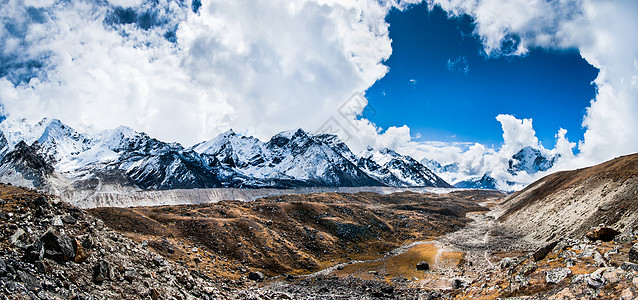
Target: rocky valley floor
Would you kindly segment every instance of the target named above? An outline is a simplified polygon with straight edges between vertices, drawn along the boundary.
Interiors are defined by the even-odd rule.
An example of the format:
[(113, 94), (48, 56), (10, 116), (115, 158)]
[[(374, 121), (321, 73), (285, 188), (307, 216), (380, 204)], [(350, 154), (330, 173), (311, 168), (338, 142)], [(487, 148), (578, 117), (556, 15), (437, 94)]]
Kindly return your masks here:
[(273, 196), (250, 202), (226, 201), (210, 204), (150, 207), (78, 209), (55, 198), (29, 189), (0, 184), (0, 299), (361, 299), (492, 299), (513, 297), (539, 299), (580, 299), (584, 298), (631, 299), (638, 294), (638, 251), (633, 231), (578, 238), (564, 238), (544, 247), (538, 247), (502, 228), (497, 221), (506, 195), (485, 191), (460, 191), (447, 194), (424, 194), (407, 192), (384, 195), (369, 193), (331, 193)]

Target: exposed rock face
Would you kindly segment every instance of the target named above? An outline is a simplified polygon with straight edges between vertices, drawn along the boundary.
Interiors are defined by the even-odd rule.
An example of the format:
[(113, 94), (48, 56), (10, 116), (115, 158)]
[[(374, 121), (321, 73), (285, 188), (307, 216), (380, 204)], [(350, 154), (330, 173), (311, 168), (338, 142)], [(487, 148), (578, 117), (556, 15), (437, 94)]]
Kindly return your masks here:
[(481, 189), (488, 189), (497, 190), (498, 188), (497, 184), (497, 180), (493, 178), (487, 174), (481, 176), (483, 177), (470, 179), (463, 181), (458, 182), (454, 184), (454, 187), (462, 188)]
[(549, 253), (555, 248), (558, 243), (558, 241), (555, 241), (543, 247), (542, 247), (533, 253), (533, 257), (535, 261), (538, 261), (544, 259), (547, 255)]
[(6, 154), (0, 161), (0, 174), (5, 181), (11, 181), (29, 187), (36, 187), (44, 185), (47, 181), (49, 176), (53, 175), (54, 167), (44, 157), (40, 152), (40, 145), (37, 141), (33, 145), (28, 145), (22, 141), (15, 146), (14, 150)]

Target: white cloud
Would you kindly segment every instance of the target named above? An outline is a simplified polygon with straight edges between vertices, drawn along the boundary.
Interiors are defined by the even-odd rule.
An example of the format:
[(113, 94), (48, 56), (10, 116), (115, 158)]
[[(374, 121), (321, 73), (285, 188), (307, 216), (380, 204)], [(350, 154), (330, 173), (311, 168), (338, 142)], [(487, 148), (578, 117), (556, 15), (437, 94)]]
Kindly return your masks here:
[[(178, 141), (188, 145), (213, 137), (228, 128), (266, 138), (279, 131), (297, 127), (314, 130), (333, 115), (354, 91), (363, 91), (386, 73), (387, 69), (381, 62), (390, 56), (391, 48), (385, 16), (394, 3), (374, 1), (302, 1), (291, 3), (287, 1), (206, 1), (196, 14), (179, 1), (162, 0), (157, 3), (119, 0), (110, 3), (130, 10), (118, 11), (104, 2), (80, 1), (61, 1), (43, 13), (50, 18), (41, 23), (34, 19), (29, 8), (22, 1), (12, 0), (0, 7), (0, 17), (3, 21), (0, 46), (4, 56), (28, 66), (30, 61), (43, 64), (42, 68), (21, 68), (20, 74), (11, 71), (0, 79), (0, 101), (4, 112), (11, 118), (26, 118), (35, 121), (44, 116), (59, 118), (75, 127), (83, 125), (105, 128), (127, 125), (164, 140)], [(26, 29), (17, 35), (6, 28), (17, 27)], [(151, 24), (143, 23), (150, 14)], [(175, 36), (174, 40), (166, 38), (167, 33)], [(396, 135), (392, 129), (386, 136)], [(394, 142), (379, 142), (390, 146)]]
[[(560, 128), (555, 136), (556, 140), (554, 149), (546, 149), (539, 141), (535, 134), (531, 119), (518, 119), (511, 115), (502, 114), (496, 117), (497, 121), (501, 123), (503, 134), (503, 145), (497, 149), (493, 149), (479, 143), (450, 143), (434, 142), (424, 143), (410, 142), (404, 143), (398, 148), (400, 153), (408, 154), (419, 160), (424, 158), (437, 161), (443, 166), (452, 164), (457, 167), (438, 174), (448, 182), (454, 183), (472, 178), (478, 178), (486, 174), (502, 182), (508, 181), (518, 183), (512, 186), (502, 186), (501, 188), (508, 190), (517, 189), (551, 172), (572, 168), (576, 166), (572, 149), (577, 145), (566, 139), (567, 130)], [(524, 147), (531, 147), (538, 150), (546, 157), (551, 158), (558, 155), (557, 164), (552, 169), (532, 174), (521, 172), (514, 174), (508, 172), (509, 160)]]
[(500, 114), (495, 119), (500, 122), (503, 132), (503, 145), (501, 149), (505, 155), (510, 156), (514, 154), (522, 148), (527, 146), (531, 146), (538, 148), (539, 143), (532, 125), (532, 119), (524, 119), (520, 120), (511, 115)]

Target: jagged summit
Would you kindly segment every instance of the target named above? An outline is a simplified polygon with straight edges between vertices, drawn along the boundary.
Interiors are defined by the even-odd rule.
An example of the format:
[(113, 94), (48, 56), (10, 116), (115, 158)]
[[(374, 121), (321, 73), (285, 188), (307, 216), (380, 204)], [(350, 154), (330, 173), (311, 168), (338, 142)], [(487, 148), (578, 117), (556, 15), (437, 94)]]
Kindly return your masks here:
[[(278, 133), (265, 143), (254, 137), (237, 134), (231, 129), (210, 140), (185, 148), (177, 143), (166, 143), (125, 126), (103, 131), (90, 135), (80, 133), (57, 119), (45, 119), (32, 126), (25, 120), (0, 122), (0, 150), (3, 158), (10, 155), (20, 140), (26, 145), (38, 144), (31, 152), (52, 166), (55, 173), (68, 182), (81, 188), (115, 185), (132, 185), (141, 189), (207, 188), (213, 187), (280, 188), (319, 186), (336, 187), (354, 186), (437, 187), (451, 187), (418, 161), (388, 149), (370, 150), (372, 156), (360, 157), (354, 154), (344, 142), (334, 135), (309, 133), (300, 128)], [(46, 173), (42, 179), (33, 181), (32, 186), (49, 185), (54, 183), (46, 180)], [(12, 182), (6, 172), (0, 172), (0, 177), (7, 182)], [(4, 170), (14, 170), (13, 161), (7, 161)]]
[(544, 154), (541, 150), (528, 146), (518, 151), (508, 162), (508, 172), (511, 174), (516, 174), (519, 172), (526, 172), (529, 174), (533, 174), (540, 171), (545, 171), (553, 167), (556, 161), (561, 155), (554, 155)]

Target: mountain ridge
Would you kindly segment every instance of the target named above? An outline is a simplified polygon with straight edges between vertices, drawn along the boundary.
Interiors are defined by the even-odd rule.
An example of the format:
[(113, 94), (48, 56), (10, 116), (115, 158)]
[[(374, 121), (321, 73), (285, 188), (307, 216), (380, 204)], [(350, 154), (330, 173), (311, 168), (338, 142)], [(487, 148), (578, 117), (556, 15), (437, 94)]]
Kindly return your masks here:
[[(167, 143), (124, 126), (91, 134), (81, 133), (57, 119), (44, 119), (32, 126), (23, 120), (10, 122), (6, 120), (0, 123), (0, 152), (2, 158), (9, 157), (20, 142), (22, 148), (36, 146), (28, 153), (40, 157), (54, 171), (50, 172), (45, 168), (29, 174), (30, 187), (45, 188), (56, 185), (52, 190), (89, 189), (108, 185), (129, 186), (142, 190), (156, 190), (224, 187), (253, 188), (331, 187), (368, 186), (420, 187), (452, 187), (448, 183), (414, 159), (386, 149), (374, 150), (392, 156), (388, 163), (373, 170), (363, 167), (362, 158), (354, 154), (344, 142), (334, 135), (308, 133), (300, 128), (275, 134), (267, 143), (253, 137), (240, 135), (230, 130), (210, 140), (199, 143), (187, 148), (177, 143)], [(20, 173), (12, 164), (14, 160), (7, 160), (0, 171), (0, 178), (5, 182), (25, 185), (23, 181), (13, 181), (7, 172)], [(380, 173), (393, 175), (384, 177)]]

